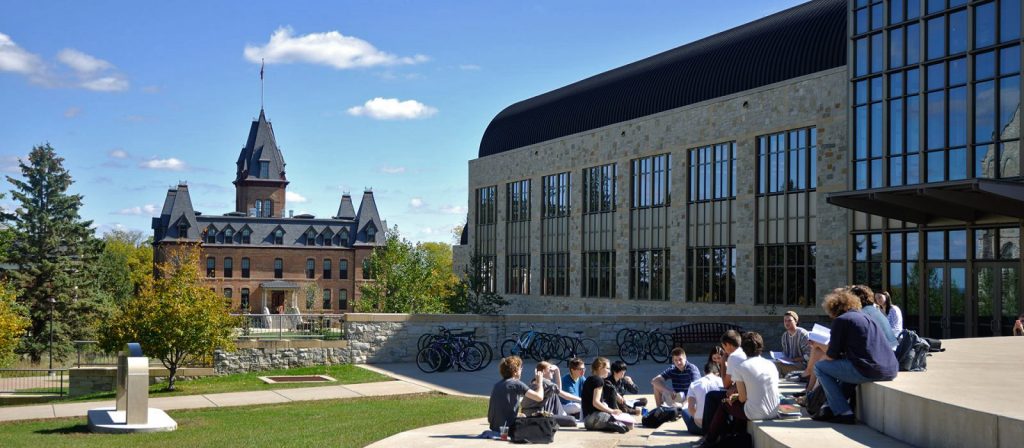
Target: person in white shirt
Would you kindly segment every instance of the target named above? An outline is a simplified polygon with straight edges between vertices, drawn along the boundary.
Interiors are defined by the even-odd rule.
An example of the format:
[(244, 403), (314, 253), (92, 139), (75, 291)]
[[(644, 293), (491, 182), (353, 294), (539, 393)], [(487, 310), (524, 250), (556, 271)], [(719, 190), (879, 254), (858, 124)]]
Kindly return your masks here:
[(748, 420), (776, 419), (779, 402), (778, 370), (773, 362), (760, 356), (764, 347), (763, 337), (754, 331), (743, 334), (741, 346), (748, 359), (731, 371), (738, 393), (730, 395), (728, 402), (719, 407), (706, 433), (706, 437), (700, 446), (715, 446), (728, 427), (727, 419), (731, 415), (733, 419), (732, 427), (739, 431), (745, 430), (745, 425)]
[(739, 365), (748, 358), (744, 351), (739, 349), (741, 344), (741, 337), (738, 331), (732, 330), (728, 330), (723, 335), (721, 339), (721, 344), (724, 350), (728, 355), (726, 363), (726, 371), (722, 373), (723, 383), (725, 388), (733, 389), (733, 381), (732, 373)]
[(705, 406), (705, 402), (708, 392), (720, 390), (723, 386), (722, 380), (719, 374), (719, 368), (717, 364), (710, 362), (705, 365), (704, 370), (705, 375), (690, 385), (686, 398), (689, 413), (683, 413), (683, 419), (689, 433), (696, 435), (703, 435), (703, 417)]

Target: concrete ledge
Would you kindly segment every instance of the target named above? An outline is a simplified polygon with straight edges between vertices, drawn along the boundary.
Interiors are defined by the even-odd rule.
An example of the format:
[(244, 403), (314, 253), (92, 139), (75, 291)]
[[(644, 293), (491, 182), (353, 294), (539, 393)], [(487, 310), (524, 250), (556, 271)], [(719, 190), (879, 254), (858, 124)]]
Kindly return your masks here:
[(806, 448), (833, 447), (879, 447), (908, 448), (912, 446), (898, 441), (862, 424), (852, 425), (830, 424), (805, 418), (801, 419), (792, 419), (753, 421), (748, 424), (748, 431), (752, 437), (755, 448)]
[(917, 446), (944, 448), (984, 446), (989, 447), (1017, 447), (1024, 438), (1024, 410), (1016, 396), (1024, 387), (1024, 375), (1020, 374), (1020, 361), (1024, 356), (1024, 338), (1000, 337), (946, 340), (942, 342), (946, 352), (936, 353), (928, 358), (928, 372), (901, 372), (894, 381), (870, 383), (860, 386), (859, 416), (869, 426), (895, 439)]
[(329, 340), (307, 339), (284, 339), (280, 340), (237, 340), (235, 343), (237, 349), (248, 349), (259, 348), (271, 350), (276, 350), (292, 348), (345, 348), (349, 345), (347, 340)]

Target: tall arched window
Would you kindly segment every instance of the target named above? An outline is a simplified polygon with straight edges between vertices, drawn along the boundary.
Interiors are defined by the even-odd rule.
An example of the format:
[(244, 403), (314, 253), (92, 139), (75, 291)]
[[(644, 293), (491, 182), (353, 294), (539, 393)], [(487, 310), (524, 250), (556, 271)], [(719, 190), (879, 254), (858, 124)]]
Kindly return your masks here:
[(232, 278), (233, 274), (233, 259), (230, 257), (225, 257), (223, 262), (224, 264), (224, 278)]
[(265, 217), (273, 217), (273, 205), (272, 201), (268, 199), (269, 200), (264, 200), (264, 209)]
[(274, 279), (281, 279), (283, 276), (283, 260), (280, 258), (276, 258), (274, 261)]
[(206, 276), (210, 278), (215, 277), (216, 265), (216, 261), (214, 257), (208, 257), (206, 261)]

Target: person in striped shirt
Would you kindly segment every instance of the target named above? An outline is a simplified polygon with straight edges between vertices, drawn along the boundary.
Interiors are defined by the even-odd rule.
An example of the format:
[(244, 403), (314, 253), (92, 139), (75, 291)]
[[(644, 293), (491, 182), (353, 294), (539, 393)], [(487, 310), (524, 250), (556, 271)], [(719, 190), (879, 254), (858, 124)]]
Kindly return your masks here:
[(776, 361), (776, 365), (782, 374), (805, 369), (811, 351), (808, 338), (808, 331), (798, 326), (799, 318), (796, 312), (791, 310), (784, 313), (783, 321), (785, 329), (781, 337), (782, 351), (785, 360), (795, 363), (795, 365), (791, 365)]

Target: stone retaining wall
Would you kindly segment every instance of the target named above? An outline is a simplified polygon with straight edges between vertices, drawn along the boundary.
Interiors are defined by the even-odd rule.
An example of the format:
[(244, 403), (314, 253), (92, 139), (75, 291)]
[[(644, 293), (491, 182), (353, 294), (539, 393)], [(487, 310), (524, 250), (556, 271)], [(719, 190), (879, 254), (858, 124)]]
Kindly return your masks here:
[(228, 374), (311, 366), (342, 364), (351, 362), (346, 348), (285, 348), (276, 350), (271, 348), (244, 348), (233, 352), (226, 352), (219, 350), (214, 353), (214, 366), (217, 374)]
[[(679, 325), (698, 322), (721, 322), (739, 325), (746, 330), (760, 332), (764, 337), (768, 349), (780, 350), (780, 338), (783, 331), (781, 315), (721, 316), (677, 316), (661, 315), (655, 316), (633, 315), (629, 316), (561, 315), (507, 315), (495, 316), (461, 315), (357, 314), (347, 314), (344, 326), (349, 339), (348, 359), (354, 363), (414, 362), (419, 337), (425, 333), (435, 333), (440, 325), (452, 329), (476, 330), (477, 339), (488, 343), (495, 348), (495, 358), (500, 356), (498, 352), (501, 342), (519, 332), (534, 330), (572, 335), (574, 331), (582, 331), (584, 337), (592, 338), (599, 343), (601, 356), (617, 357), (615, 336), (620, 329), (627, 328), (648, 330), (657, 329), (667, 332)], [(710, 344), (686, 347), (702, 363)], [(822, 316), (807, 316), (801, 320), (800, 327), (811, 328), (814, 322), (827, 322)]]

